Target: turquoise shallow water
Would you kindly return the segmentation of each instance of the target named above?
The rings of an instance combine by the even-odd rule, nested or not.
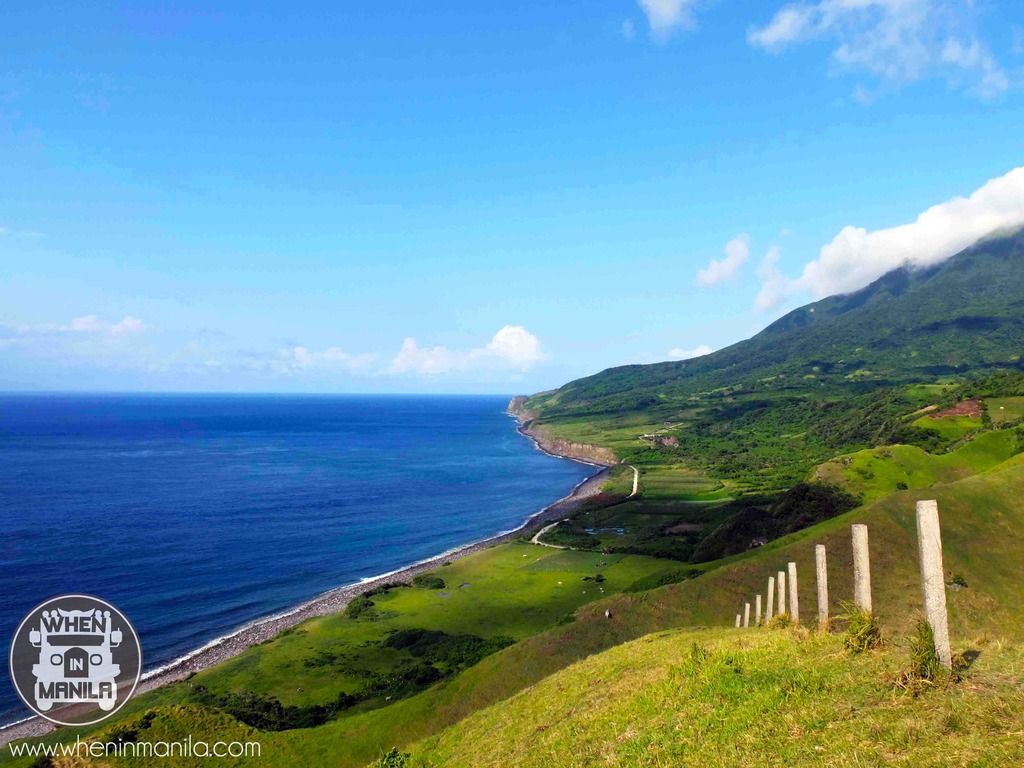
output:
[[[150,670],[254,619],[283,609],[328,589],[391,570],[473,540],[511,529],[593,472],[591,467],[543,455],[518,433],[504,410],[508,397],[473,397],[5,395],[0,396],[0,513],[4,532],[0,547],[0,629],[5,645],[28,609],[54,594],[81,592],[104,597],[126,613],[141,634],[146,668]],[[0,723],[27,716],[6,677],[0,685]]]

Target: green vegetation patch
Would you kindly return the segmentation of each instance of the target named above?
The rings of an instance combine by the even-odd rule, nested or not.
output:
[[[435,574],[419,574],[413,578],[412,583],[415,587],[430,589],[445,589],[446,583],[443,578]]]
[[[895,697],[886,682],[905,661],[902,648],[851,656],[836,636],[803,634],[793,630],[759,631],[704,630],[651,635],[587,659],[544,680],[523,694],[474,714],[447,731],[410,747],[411,765],[484,768],[490,766],[615,765],[623,768],[693,764],[696,755],[701,766],[770,765],[805,766],[890,764],[921,766],[974,765],[1016,765],[1024,761],[1024,743],[1018,733],[1024,716],[1024,697],[1018,685],[1024,653],[1019,645],[1001,650],[993,644],[988,665],[971,673],[969,684],[938,689],[919,697]]]
[[[931,454],[916,446],[904,445],[887,446],[863,451],[829,461],[815,470],[814,477],[816,481],[836,485],[867,502],[883,497],[896,491],[929,487],[937,483],[947,483],[989,470],[1020,452],[1020,439],[1013,430],[1003,430],[980,434],[953,452],[937,455]]]
[[[1002,427],[1021,423],[1024,419],[1024,397],[1015,397],[991,398],[985,401],[988,416],[995,427]]]
[[[946,447],[954,444],[968,436],[981,430],[983,426],[982,419],[968,416],[956,416],[940,418],[933,418],[927,415],[914,421],[913,426],[927,433],[931,433],[936,436],[934,445],[935,449]]]
[[[561,523],[546,534],[543,539],[546,543],[609,554],[633,553],[688,562],[702,539],[730,515],[733,509],[727,498],[724,503],[696,503],[688,501],[651,501],[645,496],[609,505],[596,502],[582,506],[569,520]]]

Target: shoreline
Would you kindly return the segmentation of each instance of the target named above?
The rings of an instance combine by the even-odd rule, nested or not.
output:
[[[533,529],[564,518],[583,501],[598,493],[612,465],[596,461],[557,454],[543,447],[525,428],[517,418],[517,433],[531,440],[536,450],[553,457],[594,467],[599,470],[579,482],[570,492],[528,517],[516,528],[465,544],[397,569],[329,590],[282,612],[256,619],[241,627],[142,675],[135,696],[185,679],[198,672],[228,660],[261,643],[309,619],[343,611],[351,600],[365,592],[388,583],[409,581],[417,575],[512,539]],[[37,715],[0,726],[0,747],[14,740],[42,736],[58,727]]]

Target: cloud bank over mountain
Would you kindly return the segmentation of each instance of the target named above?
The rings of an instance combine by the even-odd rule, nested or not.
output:
[[[1024,225],[1024,167],[1018,167],[1003,176],[991,180],[966,197],[956,197],[926,209],[911,223],[871,231],[852,225],[843,227],[832,240],[821,248],[818,257],[805,265],[799,278],[786,277],[777,267],[778,251],[771,252],[760,269],[761,288],[756,303],[758,309],[768,310],[797,295],[808,294],[817,299],[830,295],[848,293],[858,290],[890,271],[903,266],[922,268],[941,263],[988,234]]]

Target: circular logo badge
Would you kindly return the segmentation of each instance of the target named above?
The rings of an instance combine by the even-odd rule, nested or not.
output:
[[[142,654],[137,632],[122,612],[109,603],[89,595],[65,595],[48,600],[30,611],[20,624],[11,643],[9,666],[12,682],[21,699],[33,712],[59,725],[76,726],[95,724],[113,715],[127,702],[136,689],[142,669]]]

